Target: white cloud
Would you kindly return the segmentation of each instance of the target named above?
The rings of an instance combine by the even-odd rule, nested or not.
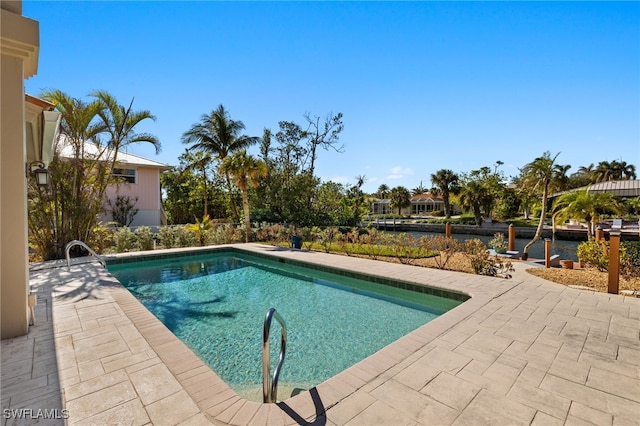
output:
[[[389,170],[389,174],[390,173],[387,177],[387,179],[391,179],[395,180],[397,179],[401,179],[407,176],[412,176],[414,171],[410,168],[404,168],[400,166],[395,166]]]

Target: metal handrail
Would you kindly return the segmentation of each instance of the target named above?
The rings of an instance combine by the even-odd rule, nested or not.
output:
[[[264,321],[262,346],[263,352],[262,362],[263,366],[263,402],[268,403],[276,402],[277,398],[277,386],[280,373],[284,360],[286,352],[286,345],[287,335],[286,326],[284,321],[274,308],[270,308],[267,312]],[[281,348],[278,363],[273,374],[273,378],[270,377],[270,331],[272,318],[274,318],[281,324]]]
[[[77,245],[82,247],[89,251],[92,255],[96,257],[99,262],[102,266],[106,268],[106,263],[102,257],[101,257],[92,249],[85,243],[79,240],[72,240],[66,245],[65,250],[65,254],[67,263],[67,267],[70,268],[70,258],[69,253],[71,248]]]

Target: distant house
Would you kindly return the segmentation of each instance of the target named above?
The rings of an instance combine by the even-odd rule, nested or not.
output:
[[[569,192],[589,190],[590,193],[611,193],[616,196],[623,198],[631,198],[640,197],[640,180],[617,180],[615,181],[607,181],[596,183],[586,186],[556,193],[550,196],[550,200],[561,195]]]
[[[135,206],[138,210],[130,226],[158,226],[167,224],[167,216],[162,207],[161,194],[160,176],[163,171],[169,170],[171,166],[131,154],[120,152],[118,156],[118,163],[121,167],[112,169],[112,174],[122,178],[122,183],[110,185],[107,190],[106,196],[113,204],[118,196],[127,197],[133,201],[137,199]],[[112,221],[111,213],[107,213],[101,220],[105,221]]]
[[[117,167],[112,168],[112,174],[120,179],[119,183],[109,185],[106,192],[104,201],[105,213],[99,219],[105,223],[113,220],[109,206],[115,204],[117,197],[128,197],[137,211],[130,226],[158,226],[167,224],[167,216],[162,207],[160,177],[162,172],[171,169],[169,165],[124,152],[118,152],[117,159]],[[61,156],[69,158],[73,155],[71,146],[62,142]],[[97,152],[95,145],[85,144],[85,152],[92,154]]]
[[[422,194],[411,196],[411,206],[401,209],[401,214],[415,216],[427,216],[432,214],[435,212],[444,211],[444,201],[442,198],[428,192]],[[390,214],[397,213],[397,209],[392,209],[390,206],[390,199],[380,199],[372,202],[372,214]]]

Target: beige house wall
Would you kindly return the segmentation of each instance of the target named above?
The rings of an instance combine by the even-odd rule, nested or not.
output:
[[[22,1],[0,1],[0,46],[1,50],[0,91],[1,95],[0,116],[0,322],[2,339],[25,335],[28,331],[28,295],[29,291],[28,272],[27,216],[25,115],[24,79],[29,78],[37,72],[37,67],[39,44],[39,29],[38,22],[22,17]]]

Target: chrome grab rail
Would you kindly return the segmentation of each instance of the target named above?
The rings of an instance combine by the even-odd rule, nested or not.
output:
[[[262,360],[263,368],[263,402],[268,403],[276,402],[277,398],[277,386],[280,373],[284,360],[286,352],[286,345],[287,335],[286,326],[284,321],[274,308],[270,308],[267,312],[264,321],[262,346],[263,354]],[[281,324],[281,348],[278,363],[273,374],[273,378],[270,377],[270,331],[272,318],[274,318]]]
[[[99,262],[102,266],[106,268],[106,263],[102,257],[101,257],[85,243],[79,240],[72,240],[66,245],[65,250],[65,254],[67,263],[67,267],[70,268],[70,258],[69,253],[71,248],[77,245],[82,247],[89,251],[92,255],[96,257]]]

